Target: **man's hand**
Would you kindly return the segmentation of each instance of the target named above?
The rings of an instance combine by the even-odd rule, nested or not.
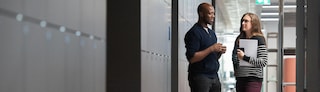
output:
[[[227,49],[225,45],[224,47],[221,43],[215,43],[217,44],[213,44],[210,48],[212,53],[213,52],[218,52],[222,53],[222,54],[226,52]]]
[[[210,46],[211,53],[212,52],[221,52],[222,48],[222,44],[220,43],[216,43]]]
[[[226,51],[227,49],[227,47],[226,46],[221,46],[220,51],[223,55]]]

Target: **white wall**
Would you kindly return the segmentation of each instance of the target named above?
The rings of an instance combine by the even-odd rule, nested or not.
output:
[[[296,27],[284,27],[283,34],[283,45],[284,49],[289,48],[296,48],[296,37],[297,39],[296,34]]]
[[[296,28],[294,27],[284,27],[283,32],[283,47],[286,48],[295,48],[296,44]],[[271,32],[275,32],[278,33],[278,22],[264,22],[265,26],[264,24],[264,29],[267,31],[266,34]],[[268,43],[268,48],[277,48],[277,39],[273,39],[269,40],[272,41]]]
[[[171,33],[171,0],[141,0],[141,48],[142,52],[141,71],[141,92],[171,92],[171,57],[170,59],[171,53],[171,37],[170,39]]]
[[[106,1],[102,0],[93,0],[91,1],[83,0],[12,0],[0,0],[0,8],[2,12],[0,12],[0,40],[1,44],[0,49],[0,92],[105,92],[106,65],[105,52],[105,31]],[[64,26],[68,29],[76,30],[102,38],[102,40],[93,40],[85,36],[77,36],[73,33],[59,31],[59,26]],[[57,26],[51,28],[45,27],[41,27],[39,20],[44,20]],[[18,12],[24,16],[21,22],[15,19]],[[5,10],[13,13],[3,12]]]

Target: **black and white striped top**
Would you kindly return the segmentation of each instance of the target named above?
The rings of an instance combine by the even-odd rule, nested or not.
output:
[[[234,50],[233,51],[232,58],[234,66],[235,76],[238,77],[250,77],[263,78],[263,66],[264,68],[267,64],[267,50],[266,43],[264,37],[260,36],[255,36],[250,39],[254,39],[258,40],[258,41],[257,58],[252,57],[244,56],[244,61],[246,61],[253,65],[254,66],[239,66],[239,61],[237,57],[237,50],[238,46],[235,42]]]

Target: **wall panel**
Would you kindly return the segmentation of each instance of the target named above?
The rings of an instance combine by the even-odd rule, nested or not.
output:
[[[171,0],[141,0],[141,51],[142,55],[141,66],[141,92],[171,92],[171,57],[170,59],[171,53]]]
[[[83,0],[4,0],[0,0],[0,25],[1,29],[0,34],[1,39],[0,54],[0,74],[4,76],[0,76],[0,92],[105,92],[106,78],[106,62],[105,35],[106,29],[105,25],[106,17],[106,1],[100,0],[87,1]]]

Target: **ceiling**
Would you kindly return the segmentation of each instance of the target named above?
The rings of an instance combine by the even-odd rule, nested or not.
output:
[[[251,12],[257,14],[261,19],[262,25],[263,27],[268,26],[276,26],[278,25],[279,17],[279,0],[270,0],[271,4],[269,5],[256,5],[256,1],[254,0],[215,0],[216,10],[216,21],[215,28],[217,33],[219,34],[230,35],[234,35],[239,33],[240,21],[241,18],[243,14],[247,12]],[[284,27],[294,27],[295,25],[296,7],[295,9],[296,4],[296,0],[283,0],[284,4]]]

